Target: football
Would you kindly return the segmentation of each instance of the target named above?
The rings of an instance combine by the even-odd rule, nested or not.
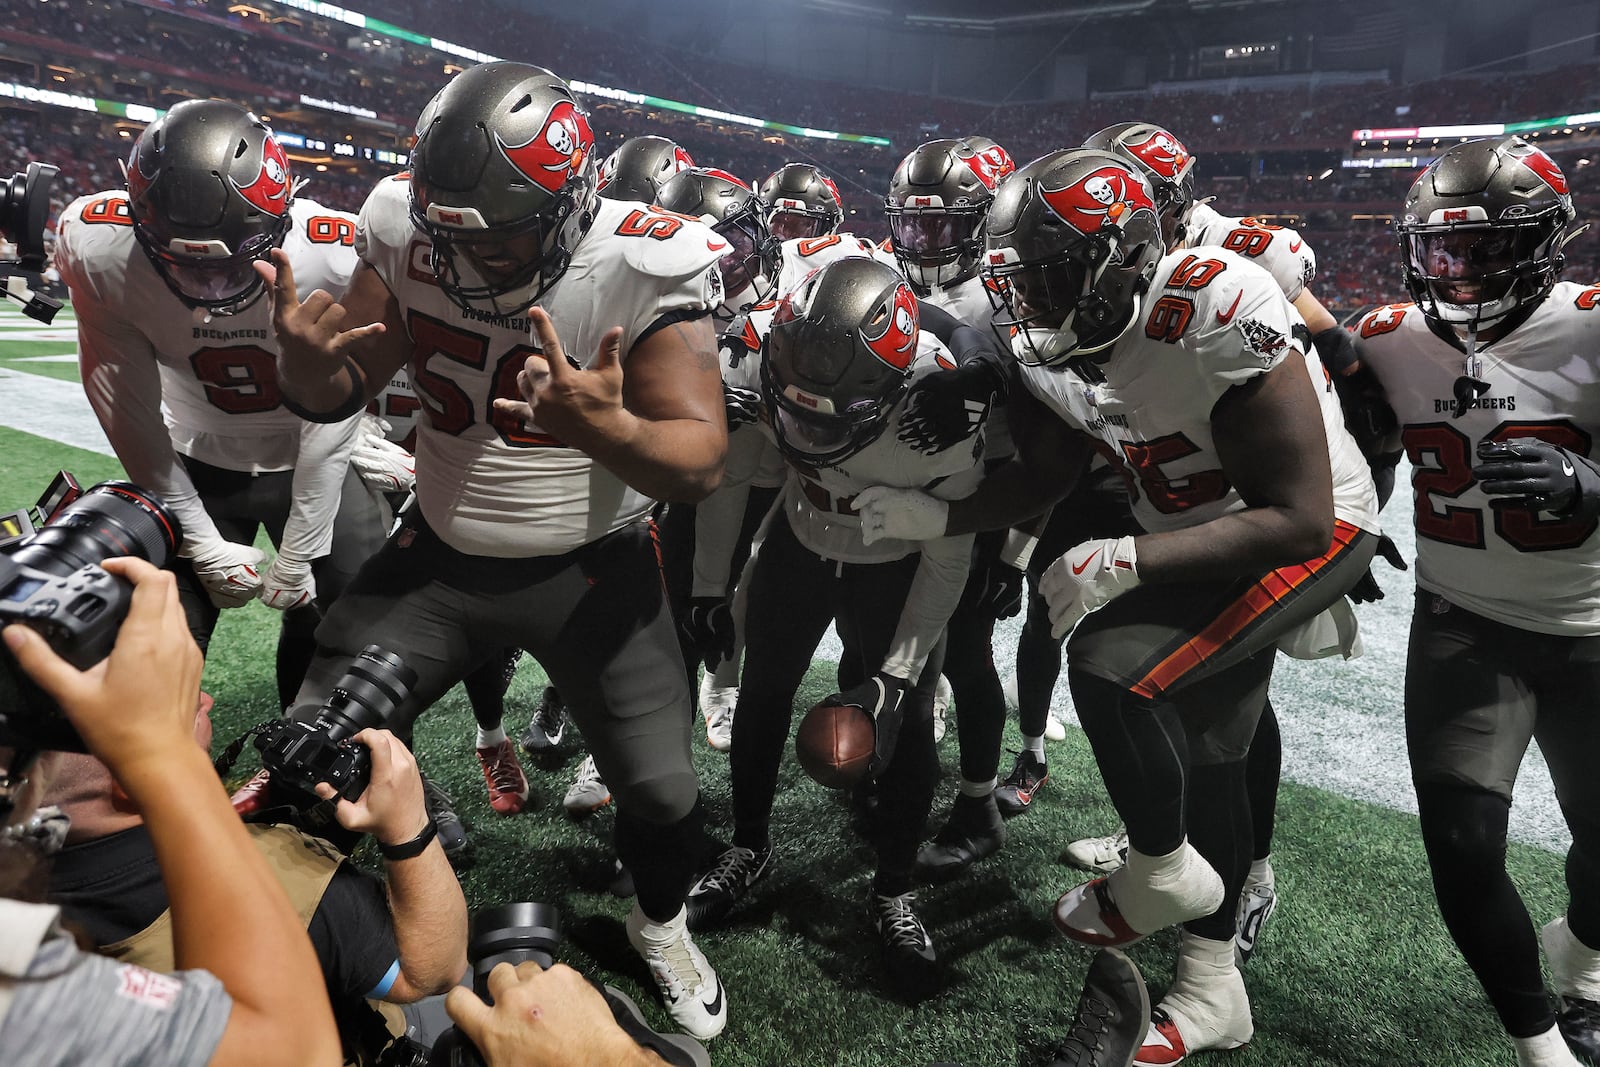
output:
[[[842,706],[825,701],[812,707],[802,720],[795,741],[796,754],[801,766],[813,780],[826,787],[840,789],[852,787],[865,777],[875,749],[875,730],[870,716],[858,706]]]

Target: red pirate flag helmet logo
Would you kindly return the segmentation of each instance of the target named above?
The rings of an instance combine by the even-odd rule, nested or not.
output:
[[[674,174],[688,169],[692,169],[695,165],[693,160],[687,151],[681,146],[674,146]]]
[[[1175,180],[1181,177],[1189,165],[1191,157],[1185,146],[1166,130],[1156,129],[1139,141],[1123,141],[1125,148],[1139,159],[1154,173],[1166,179]]]
[[[1516,161],[1536,174],[1559,196],[1569,195],[1569,186],[1563,173],[1553,159],[1541,150],[1531,146],[1516,146],[1508,153]]]
[[[593,135],[586,115],[569,100],[560,100],[551,108],[538,134],[522,145],[511,146],[496,138],[502,152],[513,165],[536,184],[551,193],[558,193],[572,177],[580,173],[593,147]]]
[[[1132,213],[1139,210],[1155,211],[1154,203],[1142,182],[1129,172],[1114,166],[1105,166],[1062,189],[1052,190],[1040,185],[1040,194],[1053,213],[1073,228],[1086,235],[1095,233],[1105,227],[1119,225]]]
[[[964,145],[955,152],[958,159],[970,169],[987,190],[992,192],[1001,180],[1015,171],[1016,167],[1012,157],[1004,149],[997,145],[975,150],[970,146]]]
[[[269,135],[263,140],[260,166],[256,177],[247,185],[234,184],[240,194],[253,205],[265,213],[278,217],[283,216],[288,209],[290,188],[290,178],[287,154],[275,138]],[[133,178],[130,171],[130,193]]]
[[[909,370],[916,353],[919,327],[917,302],[908,284],[900,282],[870,322],[860,329],[861,339],[877,358],[893,369],[904,372]]]

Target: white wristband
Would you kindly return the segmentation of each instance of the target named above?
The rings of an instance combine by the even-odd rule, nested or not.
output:
[[[1032,555],[1038,544],[1038,538],[1017,528],[1010,528],[1007,533],[999,555],[999,560],[1022,571],[1026,571],[1031,561]]]

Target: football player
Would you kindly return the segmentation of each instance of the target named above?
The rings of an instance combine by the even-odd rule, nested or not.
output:
[[[1593,708],[1600,658],[1600,468],[1592,457],[1600,415],[1600,288],[1561,280],[1564,245],[1579,232],[1566,178],[1550,156],[1515,136],[1455,144],[1427,167],[1412,187],[1397,218],[1403,276],[1413,302],[1382,307],[1361,320],[1362,365],[1375,373],[1397,418],[1412,473],[1418,578],[1404,692],[1407,737],[1422,832],[1443,921],[1484,988],[1524,1067],[1600,1062],[1600,797],[1590,757],[1600,750],[1600,725]],[[1514,781],[1531,738],[1542,750],[1573,840],[1566,858],[1568,908],[1539,931],[1561,1003],[1555,1014],[1545,994],[1533,924],[1504,864]]]
[[[866,536],[916,539],[1008,525],[1068,490],[1097,450],[1126,470],[1143,534],[1089,540],[1050,564],[1041,583],[1055,634],[1064,637],[1073,702],[1130,839],[1126,865],[1062,895],[1053,912],[1057,929],[1086,944],[1121,945],[1173,924],[1184,924],[1176,974],[1135,1063],[1169,1063],[1201,1049],[1238,1047],[1254,1033],[1249,1003],[1235,956],[1235,918],[1252,846],[1243,761],[1263,707],[1280,637],[1315,619],[1363,575],[1376,545],[1376,499],[1364,459],[1344,428],[1338,399],[1303,335],[1292,332],[1289,303],[1268,274],[1236,253],[1212,247],[1166,254],[1153,192],[1140,171],[1114,154],[1079,149],[1047,154],[1001,184],[988,219],[985,270],[998,284],[1021,383],[1010,392],[1018,455],[967,499],[946,503],[917,490],[873,488],[856,498]]]
[[[616,846],[638,889],[626,934],[647,963],[677,1024],[701,1040],[722,1032],[729,1010],[723,984],[686,929],[683,903],[701,836],[698,788],[689,754],[690,698],[664,599],[648,516],[655,500],[694,500],[712,491],[720,476],[727,441],[711,311],[720,291],[712,268],[727,244],[701,225],[636,203],[598,198],[590,123],[566,83],[540,67],[491,61],[458,74],[422,111],[410,174],[379,183],[362,210],[358,233],[359,264],[341,304],[319,291],[300,301],[287,260],[274,256],[274,324],[283,347],[279,373],[294,404],[314,417],[336,419],[361,408],[405,364],[427,414],[418,426],[415,507],[318,630],[319,651],[296,709],[320,702],[350,654],[371,641],[401,655],[420,677],[400,716],[415,718],[493,649],[515,643],[537,658],[565,701],[617,803]]]
[[[932,140],[911,151],[895,169],[885,201],[894,257],[922,303],[938,306],[972,329],[978,344],[972,353],[957,354],[958,367],[921,378],[912,392],[899,431],[905,440],[930,452],[940,451],[969,434],[971,422],[986,422],[986,463],[1002,462],[1013,451],[1003,412],[989,410],[1004,388],[1003,357],[994,349],[992,323],[995,313],[978,270],[982,258],[984,221],[997,184],[1016,169],[1008,153],[986,137]],[[947,822],[917,856],[919,879],[947,880],[1002,847],[1006,834],[996,790],[1006,703],[991,648],[995,620],[1018,613],[1024,577],[1014,558],[1002,558],[1006,535],[998,531],[978,537],[967,588],[950,623],[943,659],[944,673],[952,686],[959,726],[961,776],[958,795]]]
[[[1111,152],[1141,169],[1153,188],[1167,248],[1223,247],[1253,261],[1271,274],[1310,332],[1313,346],[1334,378],[1342,402],[1351,401],[1347,377],[1356,360],[1352,339],[1309,288],[1316,271],[1315,253],[1297,231],[1244,217],[1224,216],[1195,195],[1194,158],[1172,131],[1151,122],[1131,121],[1112,125],[1088,137],[1083,146]],[[1247,962],[1277,904],[1275,878],[1270,859],[1282,754],[1278,722],[1269,700],[1262,713],[1247,763],[1254,841],[1251,870],[1242,894],[1237,930],[1240,962]],[[1018,691],[1031,699],[1048,698],[1059,670],[1059,644],[1049,640],[1045,606],[1036,600],[1019,646]],[[1063,857],[1073,864],[1107,874],[1122,864],[1128,842],[1121,828],[1111,835],[1073,841]],[[1113,523],[1127,521],[1125,506],[1102,489],[1096,497],[1103,507],[1074,509],[1078,520],[1100,516]],[[1369,575],[1351,591],[1351,600],[1376,599],[1383,595]],[[1380,538],[1379,549],[1392,563],[1399,559],[1392,543]],[[1392,463],[1383,463],[1377,470],[1392,474]],[[1347,406],[1346,426],[1356,429]],[[1380,501],[1388,494],[1380,488]]]
[[[605,198],[648,203],[655,202],[662,186],[676,174],[695,165],[689,153],[681,146],[667,138],[654,135],[641,135],[626,140],[601,163],[598,174],[598,193]]]
[[[348,462],[360,421],[354,417],[329,425],[304,421],[283,403],[265,288],[252,266],[276,249],[315,286],[340,290],[355,266],[355,219],[298,196],[287,155],[266,124],[241,106],[221,100],[184,101],[144,129],[126,164],[126,189],[83,196],[62,212],[55,259],[72,293],[84,390],[129,478],[159,495],[181,520],[185,532],[177,572],[190,631],[204,651],[223,608],[239,607],[258,597],[284,614],[277,655],[277,692],[287,708],[312,658],[317,618],[382,542],[382,518]],[[270,564],[253,544],[262,527],[277,551]]]
[[[782,241],[822,238],[837,232],[844,219],[842,197],[835,182],[813,163],[788,162],[768,176],[759,188],[759,196],[767,208],[767,222],[771,232]]]
[[[763,340],[759,354],[763,399],[773,434],[788,463],[787,484],[753,559],[748,580],[744,665],[731,756],[734,841],[699,878],[689,898],[696,925],[717,923],[769,869],[776,845],[770,834],[771,814],[796,691],[829,624],[834,622],[846,648],[839,666],[841,690],[832,703],[859,706],[875,721],[876,752],[871,763],[879,797],[871,836],[879,859],[869,899],[892,987],[913,998],[931,992],[939,979],[936,947],[914,908],[913,871],[921,825],[927,816],[938,775],[930,706],[939,669],[933,649],[962,593],[971,553],[971,535],[864,545],[851,498],[867,484],[928,485],[943,499],[970,493],[981,476],[982,426],[975,427],[966,444],[929,456],[899,441],[894,432],[911,379],[949,361],[941,344],[919,328],[916,298],[895,269],[863,257],[847,257],[815,272],[774,306],[751,313],[751,331]]]
[[[684,554],[691,556],[689,583],[679,616],[691,671],[702,658],[708,667],[699,694],[709,742],[721,751],[730,746],[742,648],[742,610],[736,610],[730,577],[741,573],[757,529],[784,481],[784,461],[775,443],[757,429],[734,433],[736,424],[755,421],[756,411],[749,403],[759,391],[761,336],[749,319],[751,309],[795,289],[810,274],[836,260],[849,257],[886,258],[870,243],[846,232],[779,241],[768,228],[763,204],[754,190],[729,173],[712,169],[697,169],[676,176],[664,186],[658,204],[666,209],[702,219],[729,243],[730,249],[718,263],[724,291],[717,317],[726,324],[721,345],[724,385],[728,400],[730,443],[723,481],[717,492],[691,509],[673,506],[663,527],[664,550],[668,558]],[[693,546],[687,553],[673,550],[686,541]]]

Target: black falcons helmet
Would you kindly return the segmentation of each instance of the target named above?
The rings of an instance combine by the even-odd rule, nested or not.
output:
[[[782,262],[781,244],[768,230],[761,201],[753,189],[729,173],[711,168],[694,168],[680,172],[664,184],[655,202],[660,207],[705,221],[731,245],[721,258],[718,266],[724,288],[723,311],[730,314],[769,297],[777,282]]]
[[[676,174],[695,165],[686,149],[667,138],[653,135],[642,135],[626,140],[600,164],[598,175],[598,192],[604,198],[654,203],[663,185]]]
[[[432,239],[434,271],[442,288],[456,305],[503,315],[525,310],[562,276],[591,221],[597,180],[591,126],[566,83],[544,68],[499,60],[466,69],[437,94],[420,115],[411,163],[411,213],[414,223]]]
[[[1531,311],[1551,291],[1563,267],[1563,245],[1581,231],[1572,229],[1575,213],[1566,179],[1551,157],[1518,136],[1457,143],[1428,166],[1410,189],[1397,223],[1406,288],[1425,316],[1434,322],[1475,331],[1501,322],[1520,309]]]
[[[1185,240],[1195,201],[1194,158],[1177,137],[1164,127],[1144,121],[1131,121],[1114,124],[1098,131],[1084,141],[1083,147],[1113,153],[1137,165],[1150,183],[1162,221],[1163,232],[1168,250],[1174,249]]]
[[[1073,148],[1049,154],[1028,164],[1001,184],[988,214],[984,274],[993,281],[989,294],[1001,313],[995,320],[996,330],[1008,331],[1012,352],[1026,365],[1053,365],[1111,347],[1137,316],[1143,296],[1165,251],[1153,195],[1142,171],[1115,154]]]
[[[760,187],[759,195],[767,207],[767,221],[770,229],[781,241],[800,238],[815,238],[836,232],[844,218],[842,199],[836,183],[815,165],[791,161],[769,175]]]
[[[974,276],[983,252],[983,223],[998,182],[1016,169],[1009,155],[991,141],[974,139],[938,139],[921,145],[906,156],[895,170],[885,202],[894,254],[906,276],[924,292],[960,283]]]
[[[763,393],[779,446],[792,460],[816,468],[840,463],[870,445],[885,429],[909,382],[918,345],[918,303],[908,283],[891,267],[875,260],[854,257],[837,260],[811,274],[778,304],[767,339],[761,368]]]
[[[242,106],[219,100],[193,100],[180,103],[147,127],[133,147],[125,171],[135,238],[169,289],[188,306],[228,315],[244,310],[263,294],[266,288],[252,265],[282,243],[291,225],[290,208],[296,191],[287,156],[267,125]]]

